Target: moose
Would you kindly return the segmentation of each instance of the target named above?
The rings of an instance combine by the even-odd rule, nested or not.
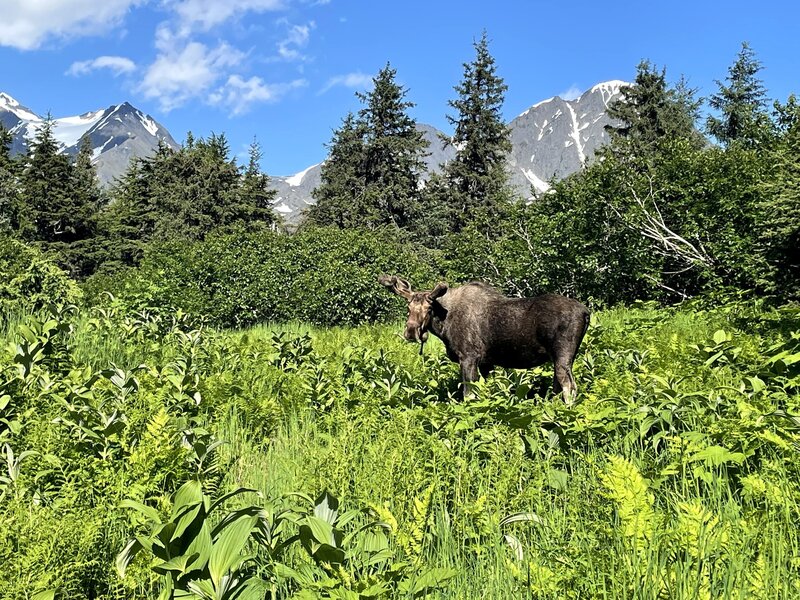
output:
[[[554,392],[562,392],[565,400],[570,403],[575,397],[577,389],[572,371],[573,362],[589,324],[590,314],[587,308],[578,301],[559,295],[549,294],[531,298],[508,298],[486,283],[474,282],[451,288],[445,283],[438,283],[433,290],[414,291],[408,281],[396,276],[381,275],[377,281],[408,302],[408,317],[404,333],[405,340],[419,343],[421,352],[430,332],[443,341],[449,359],[460,364],[463,394],[465,398],[472,394],[470,384],[478,379],[478,373],[486,377],[494,366],[519,369],[528,369],[551,361],[554,366]]]

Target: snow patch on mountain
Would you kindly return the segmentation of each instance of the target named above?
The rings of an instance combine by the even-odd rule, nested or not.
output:
[[[315,164],[296,174],[285,178],[284,180],[289,186],[294,187],[300,186],[302,184],[303,180],[308,173],[310,171],[320,164]]]
[[[20,119],[25,121],[32,120],[41,120],[41,118],[29,109],[23,106],[15,99],[6,93],[0,92],[0,110],[5,110],[14,114]]]

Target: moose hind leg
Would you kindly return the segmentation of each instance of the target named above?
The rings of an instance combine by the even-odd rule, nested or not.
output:
[[[571,368],[570,364],[559,361],[554,366],[554,390],[556,394],[563,392],[564,400],[569,404],[574,400],[577,394],[577,388]]]
[[[470,398],[474,396],[474,391],[472,383],[478,380],[479,375],[478,368],[478,359],[474,357],[466,357],[460,361],[460,367],[462,378],[462,393],[464,399]]]

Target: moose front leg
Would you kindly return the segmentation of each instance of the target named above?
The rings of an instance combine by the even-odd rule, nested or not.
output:
[[[462,378],[462,393],[464,400],[474,396],[474,391],[472,383],[478,380],[479,376],[478,365],[479,365],[479,361],[477,357],[470,356],[463,358],[460,362],[460,367]]]

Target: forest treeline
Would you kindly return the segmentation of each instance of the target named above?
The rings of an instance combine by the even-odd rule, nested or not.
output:
[[[796,97],[771,101],[759,76],[762,64],[745,42],[711,97],[700,99],[683,78],[671,83],[664,69],[643,60],[638,66],[635,79],[609,108],[611,140],[586,167],[527,202],[510,187],[505,161],[511,142],[501,114],[506,87],[483,34],[448,106],[453,134],[442,141],[455,147],[455,157],[436,173],[422,178],[427,145],[409,112],[414,105],[390,64],[381,69],[368,92],[357,94],[362,108],[343,117],[330,142],[315,200],[294,232],[288,232],[272,209],[275,194],[261,168],[261,150],[254,141],[246,165],[236,164],[224,135],[187,139],[177,151],[161,145],[152,156],[133,160],[125,174],[107,191],[98,187],[87,139],[74,159],[61,154],[49,120],[36,133],[25,156],[11,157],[9,132],[0,129],[0,259],[2,307],[84,295],[92,300],[108,290],[135,306],[168,306],[206,315],[219,325],[243,325],[262,320],[307,320],[323,324],[348,324],[393,317],[395,308],[373,299],[375,277],[382,272],[400,272],[421,286],[443,278],[456,282],[481,278],[516,296],[558,291],[600,307],[646,299],[669,303],[700,295],[752,292],[782,301],[796,299],[800,290],[800,112]]]

